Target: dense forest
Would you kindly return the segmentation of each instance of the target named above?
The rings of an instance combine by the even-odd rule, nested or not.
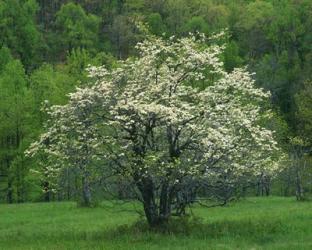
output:
[[[226,47],[222,54],[225,71],[230,72],[237,67],[247,66],[249,72],[256,72],[254,76],[257,85],[271,92],[270,105],[275,114],[266,125],[275,131],[278,142],[289,157],[284,163],[284,168],[273,178],[263,175],[242,186],[236,187],[232,195],[280,195],[287,196],[296,195],[299,200],[307,198],[312,191],[311,151],[312,125],[312,0],[128,0],[79,0],[75,1],[57,0],[0,0],[0,203],[10,203],[32,201],[67,200],[76,200],[82,187],[80,177],[74,168],[68,167],[60,179],[58,193],[42,192],[48,184],[45,178],[36,172],[42,167],[36,159],[27,157],[24,152],[29,146],[44,131],[44,123],[47,117],[44,107],[68,102],[68,93],[88,84],[88,77],[85,69],[90,65],[104,65],[108,68],[114,68],[120,59],[135,57],[138,53],[134,45],[145,38],[146,33],[137,27],[137,22],[144,23],[151,34],[167,39],[173,36],[182,37],[192,33],[200,32],[208,36],[224,30],[226,34],[223,38]],[[97,182],[92,184],[95,197],[103,198],[103,187]],[[122,197],[130,194],[118,193]],[[125,190],[117,188],[117,193]]]

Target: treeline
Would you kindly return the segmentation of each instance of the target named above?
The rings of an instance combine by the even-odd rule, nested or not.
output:
[[[277,130],[277,137],[292,161],[285,163],[285,169],[274,182],[264,176],[253,185],[251,191],[257,194],[268,194],[295,195],[302,200],[311,188],[310,163],[309,158],[312,134],[312,82],[311,78],[312,66],[312,2],[308,0],[249,0],[79,0],[75,1],[57,0],[0,0],[0,202],[17,202],[47,200],[51,199],[51,194],[45,195],[41,192],[45,185],[45,180],[34,171],[38,167],[36,161],[25,157],[24,151],[43,129],[43,123],[48,117],[41,109],[46,105],[66,103],[67,98],[66,94],[73,91],[75,87],[86,83],[87,77],[85,69],[88,65],[104,65],[114,67],[117,60],[136,55],[135,44],[145,38],[143,32],[136,27],[138,22],[145,23],[152,34],[169,38],[173,35],[184,36],[191,32],[200,32],[210,35],[226,28],[227,34],[225,41],[227,46],[223,54],[224,66],[227,71],[239,66],[248,65],[250,71],[256,72],[255,77],[258,85],[272,92],[272,107],[276,114],[270,126]],[[62,190],[55,199],[75,199],[81,186],[81,181],[70,167],[61,181]],[[94,191],[99,190],[101,185],[95,184]]]

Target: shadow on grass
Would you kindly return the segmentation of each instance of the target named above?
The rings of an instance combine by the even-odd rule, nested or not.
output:
[[[106,232],[104,237],[113,240],[120,239],[124,237],[145,241],[148,238],[153,238],[158,236],[165,237],[177,236],[178,237],[188,236],[197,239],[214,239],[226,237],[227,238],[239,238],[255,242],[260,244],[264,244],[273,241],[277,234],[283,234],[288,232],[282,224],[280,220],[249,220],[225,221],[210,223],[204,223],[198,218],[187,218],[173,219],[166,225],[160,228],[150,228],[145,221],[141,220],[131,225],[126,225],[120,226],[116,229]]]
[[[77,230],[73,229],[69,230],[64,230],[52,231],[48,234],[42,231],[35,233],[37,242],[44,242],[48,241],[55,242],[70,242],[68,241],[79,242],[84,241],[94,245],[99,242],[140,243],[160,242],[165,240],[189,238],[201,240],[212,240],[226,238],[241,241],[246,241],[262,245],[273,242],[277,236],[287,233],[287,227],[281,223],[281,221],[268,218],[265,220],[226,220],[210,223],[205,223],[201,220],[197,218],[185,217],[186,218],[173,219],[164,227],[154,229],[150,229],[145,220],[140,220],[133,224],[129,224],[115,227],[114,229],[110,228],[100,228],[89,230],[84,229]],[[10,241],[23,242],[32,238],[34,234],[26,234],[17,230],[16,229],[15,234],[10,233]],[[5,235],[1,235],[0,240],[6,238]]]

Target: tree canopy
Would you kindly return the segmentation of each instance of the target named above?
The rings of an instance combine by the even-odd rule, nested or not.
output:
[[[118,68],[108,70],[104,67],[93,67],[89,69],[91,77],[96,79],[95,84],[85,88],[80,88],[70,95],[70,102],[63,106],[52,106],[49,112],[50,118],[46,133],[42,135],[40,141],[33,145],[28,153],[39,152],[46,153],[50,163],[50,172],[53,176],[67,165],[71,165],[81,170],[84,182],[83,195],[85,203],[90,203],[90,181],[95,178],[92,169],[100,161],[106,162],[105,175],[121,177],[129,182],[129,187],[138,194],[137,198],[143,203],[146,218],[152,227],[168,220],[175,207],[179,215],[190,201],[181,199],[195,184],[194,197],[201,181],[211,184],[216,183],[225,176],[229,182],[246,175],[271,175],[278,170],[277,144],[271,131],[262,126],[260,122],[266,114],[261,106],[270,95],[266,92],[255,87],[251,75],[243,69],[236,69],[229,73],[223,71],[223,64],[219,58],[223,48],[211,41],[206,45],[207,40],[202,34],[199,40],[194,37],[176,39],[172,37],[169,41],[152,37],[137,45],[139,57],[118,62]]]

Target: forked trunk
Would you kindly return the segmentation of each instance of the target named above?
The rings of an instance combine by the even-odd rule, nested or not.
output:
[[[142,194],[144,210],[147,221],[151,228],[158,227],[164,224],[168,223],[171,215],[171,204],[169,192],[168,184],[164,184],[161,189],[161,193],[159,199],[159,204],[157,205],[155,197],[155,193],[154,186],[151,180],[146,180],[138,186]]]

